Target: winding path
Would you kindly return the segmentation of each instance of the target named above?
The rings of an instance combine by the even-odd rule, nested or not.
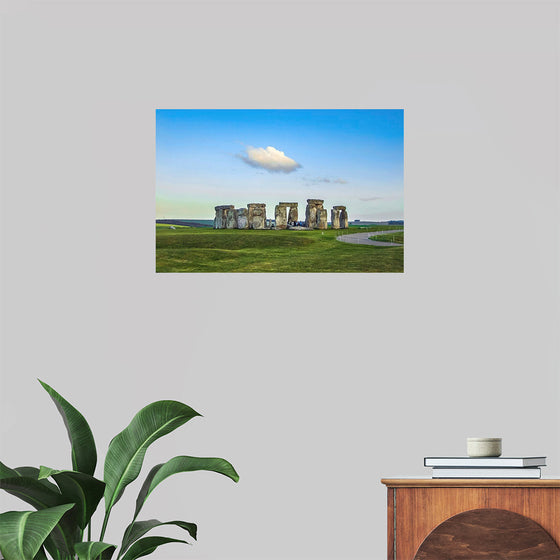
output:
[[[364,232],[352,234],[342,235],[335,238],[341,242],[357,244],[362,244],[380,246],[403,246],[399,243],[386,242],[370,240],[369,237],[380,235],[395,233],[404,231],[402,229],[398,229],[394,230],[390,230],[373,232]]]

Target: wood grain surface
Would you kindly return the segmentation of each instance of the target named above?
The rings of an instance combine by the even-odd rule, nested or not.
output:
[[[388,512],[388,557],[392,560],[413,560],[420,546],[426,538],[436,527],[452,517],[471,510],[493,508],[506,510],[526,517],[541,526],[552,538],[556,543],[560,543],[560,487],[513,487],[460,487],[421,486],[417,487],[388,487],[388,493],[394,493],[394,504]],[[389,527],[393,528],[396,535],[394,540]]]
[[[394,560],[394,504],[395,492],[392,488],[388,488],[387,497],[387,544],[388,542],[387,551],[387,556],[388,560]]]
[[[414,558],[418,560],[560,560],[560,550],[551,537],[539,524],[519,514],[500,509],[489,508],[485,509],[477,509],[461,513],[447,520],[435,528],[423,542]]]
[[[464,479],[443,479],[421,478],[403,478],[387,479],[383,478],[380,482],[390,488],[409,487],[482,487],[486,488],[491,487],[536,487],[540,488],[547,487],[560,487],[560,479],[516,479],[512,478],[506,479],[478,479],[474,478]]]

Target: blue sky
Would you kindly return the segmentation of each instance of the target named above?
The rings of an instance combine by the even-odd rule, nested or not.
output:
[[[403,219],[403,110],[163,110],[156,110],[156,218],[210,219],[214,218],[214,206],[228,204],[243,208],[249,203],[266,203],[267,217],[274,218],[274,207],[279,202],[299,202],[299,219],[304,219],[307,198],[324,199],[324,207],[329,210],[335,205],[346,205],[349,219],[376,220]]]

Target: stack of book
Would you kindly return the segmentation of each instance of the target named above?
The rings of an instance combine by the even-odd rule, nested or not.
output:
[[[427,467],[432,467],[432,478],[536,478],[541,478],[541,467],[546,465],[546,457],[426,457],[423,464]]]

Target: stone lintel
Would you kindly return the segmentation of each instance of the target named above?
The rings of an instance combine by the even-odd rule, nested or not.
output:
[[[261,208],[266,207],[266,204],[264,203],[250,203],[246,205],[248,208],[261,207]]]
[[[297,207],[299,203],[295,202],[279,202],[279,206],[284,207]]]
[[[234,209],[234,205],[220,205],[222,206],[217,206],[215,207],[215,211],[221,210]]]
[[[336,210],[346,210],[346,206],[338,205],[337,206],[333,206],[333,209]]]
[[[307,203],[310,204],[316,205],[318,204],[322,204],[324,203],[324,199],[307,199]]]

